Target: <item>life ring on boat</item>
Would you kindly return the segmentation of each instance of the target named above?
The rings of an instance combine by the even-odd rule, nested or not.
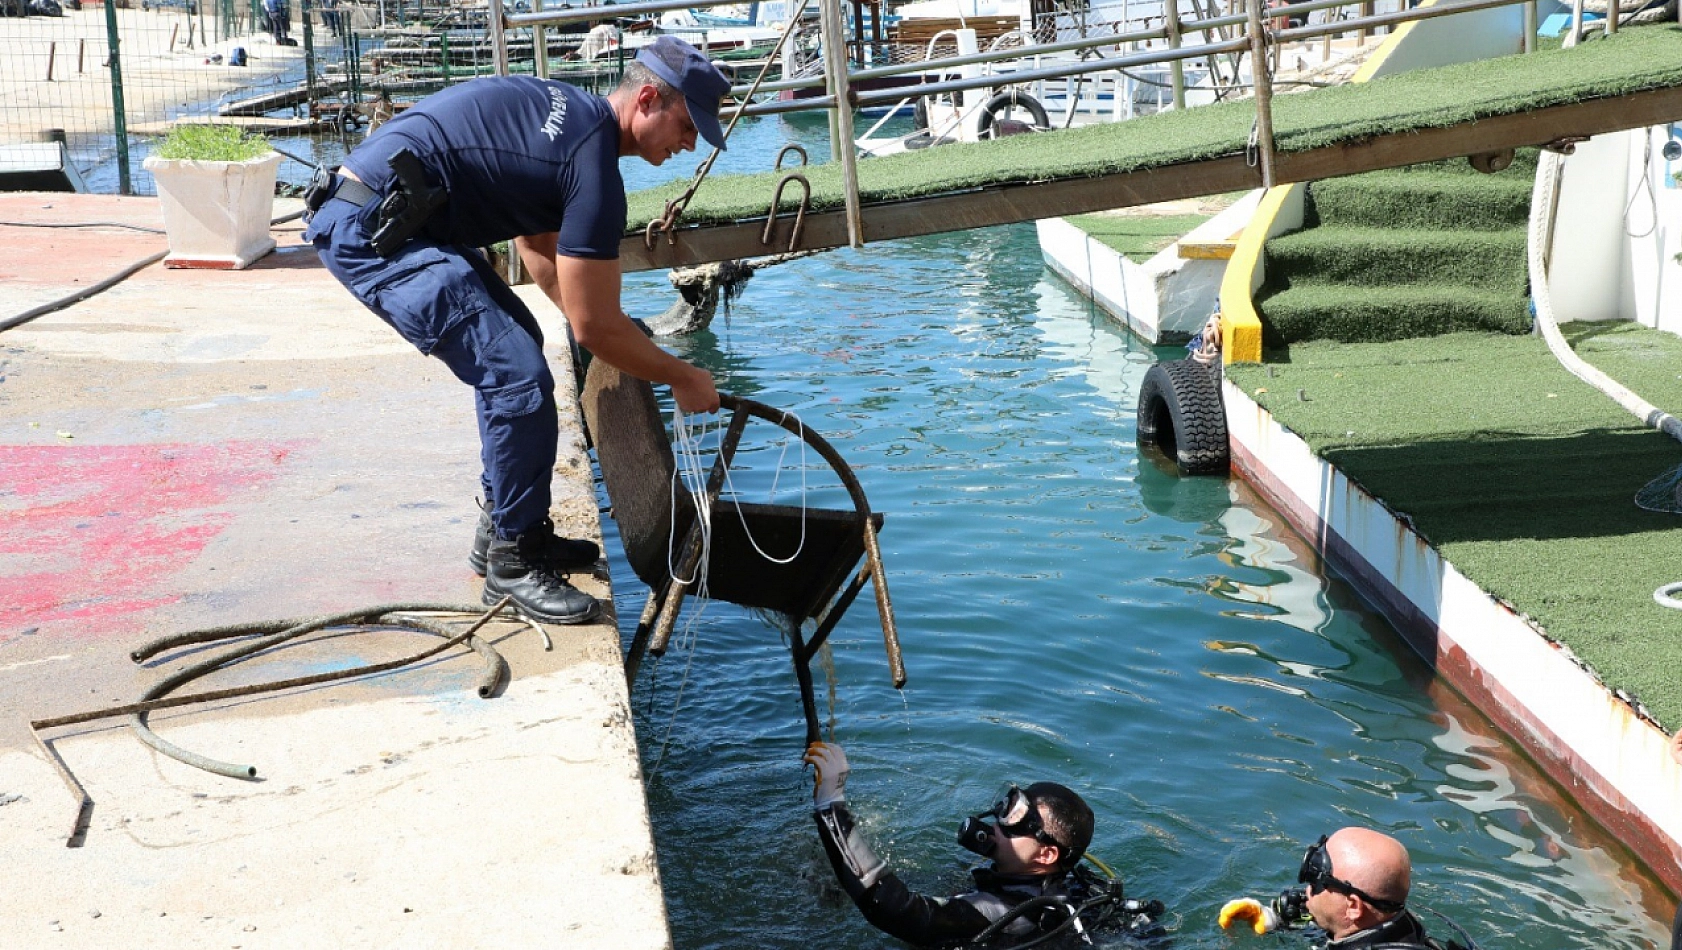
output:
[[[1030,95],[1017,89],[1012,88],[996,95],[986,102],[978,118],[977,137],[981,139],[995,138],[1032,131],[1047,131],[1050,127],[1050,120],[1042,104]],[[1007,117],[1016,109],[1025,110],[1033,121],[1027,124]]]
[[[1182,476],[1225,474],[1229,466],[1229,443],[1220,388],[1221,374],[1219,364],[1185,359],[1155,364],[1146,374],[1140,389],[1137,413],[1137,441],[1140,446],[1153,445],[1174,461]]]

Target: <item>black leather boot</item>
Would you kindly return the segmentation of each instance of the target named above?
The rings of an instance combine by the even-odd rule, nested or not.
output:
[[[600,547],[591,541],[565,538],[554,534],[552,521],[546,518],[529,533],[544,534],[548,539],[542,550],[542,556],[551,568],[562,571],[593,566],[600,556]],[[481,513],[469,557],[470,567],[480,576],[486,576],[488,551],[494,538],[494,529],[486,506],[480,502]]]
[[[486,577],[482,601],[488,607],[505,596],[512,596],[514,605],[534,619],[547,623],[572,624],[587,622],[598,614],[599,606],[595,599],[571,586],[560,573],[544,563],[545,535],[528,533],[513,541],[493,540],[488,549]]]

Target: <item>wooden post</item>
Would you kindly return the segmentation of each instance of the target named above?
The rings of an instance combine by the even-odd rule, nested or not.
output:
[[[551,75],[551,68],[548,53],[548,28],[544,25],[539,24],[533,26],[532,32],[534,47],[534,72],[539,78],[548,79]],[[534,12],[541,12],[544,8],[543,0],[533,0],[531,7]],[[585,21],[583,25],[589,28],[593,28],[589,21]]]
[[[1373,0],[1363,0],[1360,6],[1360,11],[1359,15],[1364,18],[1374,16],[1374,5]],[[1358,32],[1358,46],[1365,46],[1368,39],[1372,36],[1373,32],[1370,27],[1362,27]]]
[[[509,76],[509,61],[504,19],[504,6],[502,0],[488,0],[488,29],[491,35],[494,68],[498,76]]]
[[[1267,66],[1267,47],[1262,7],[1266,0],[1248,0],[1248,13],[1251,48],[1252,77],[1256,110],[1256,130],[1257,148],[1263,187],[1270,188],[1275,186],[1274,171],[1273,136],[1271,116],[1271,89],[1269,72]]]
[[[84,73],[85,53],[85,38],[78,39],[77,68],[78,75]]]
[[[169,43],[167,48],[169,52],[173,52],[176,44],[179,30],[179,22],[173,24]]]
[[[49,43],[49,51],[46,75],[46,82],[52,82],[56,57],[56,41]]]
[[[862,217],[857,174],[857,157],[854,136],[845,26],[841,9],[841,0],[820,0],[822,43],[827,67],[829,92],[834,98],[832,130],[835,137],[835,154],[842,167],[846,215],[850,245],[855,248],[863,247]]]
[[[1179,11],[1179,0],[1164,0],[1165,27],[1168,45],[1171,50],[1179,50],[1181,46],[1181,31]],[[1173,105],[1176,110],[1185,108],[1185,96],[1184,65],[1182,60],[1176,59],[1171,62],[1171,76]]]

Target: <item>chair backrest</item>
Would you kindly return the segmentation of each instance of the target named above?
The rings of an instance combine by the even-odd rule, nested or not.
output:
[[[864,556],[862,516],[855,510],[813,509],[727,500],[716,503],[707,583],[710,596],[735,604],[770,609],[801,620],[821,614]],[[651,385],[595,358],[586,373],[581,401],[628,563],[644,583],[657,589],[670,576],[671,543],[682,544],[694,520],[694,503],[686,492],[678,492],[674,532],[672,486],[675,459]],[[882,517],[873,513],[872,520],[879,529]]]
[[[675,462],[653,389],[647,382],[625,374],[598,358],[590,362],[581,396],[583,415],[593,440],[627,559],[640,580],[654,588],[669,576],[668,551],[672,536],[672,484]],[[680,541],[693,518],[693,506],[687,496],[679,492],[677,537]]]

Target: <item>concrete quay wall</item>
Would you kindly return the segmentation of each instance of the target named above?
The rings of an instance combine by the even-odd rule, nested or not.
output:
[[[127,654],[156,636],[207,625],[315,615],[404,600],[478,605],[481,585],[465,562],[476,521],[479,461],[471,392],[356,303],[322,269],[294,223],[274,229],[280,248],[245,272],[145,269],[108,291],[0,335],[0,754],[0,887],[7,895],[0,945],[10,948],[497,948],[581,946],[660,950],[670,945],[615,620],[548,629],[552,650],[526,625],[498,622],[485,630],[511,671],[501,693],[481,700],[474,690],[483,661],[463,648],[393,673],[152,714],[157,733],[194,752],[258,767],[252,781],[215,776],[153,752],[116,719],[45,732],[95,802],[85,844],[65,847],[77,804],[31,738],[25,721],[131,702],[165,675],[209,655],[201,649],[178,650],[137,666]],[[0,194],[0,221],[92,227],[0,227],[0,318],[60,297],[164,248],[162,236],[114,225],[161,226],[158,201],[110,196]],[[267,681],[402,657],[438,641],[411,631],[322,638],[272,652],[201,681],[204,689]],[[599,537],[596,502],[573,403],[564,399],[554,515],[563,532]],[[605,568],[573,581],[610,602]],[[554,341],[562,338],[553,306],[533,305]],[[562,388],[570,386],[564,349],[550,353]]]

